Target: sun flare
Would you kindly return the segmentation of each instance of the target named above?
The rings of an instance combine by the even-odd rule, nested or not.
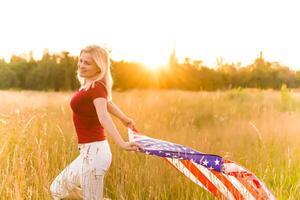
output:
[[[154,70],[158,70],[163,66],[161,65],[144,65],[147,69]]]
[[[168,63],[169,55],[167,54],[171,52],[160,52],[156,49],[148,49],[148,52],[144,52],[137,57],[138,61],[142,63],[144,66],[145,67],[150,70],[158,70],[164,66]],[[156,50],[156,55],[153,55],[153,51],[154,53]]]

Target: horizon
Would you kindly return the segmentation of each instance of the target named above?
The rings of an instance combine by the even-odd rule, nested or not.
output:
[[[70,56],[74,57],[79,56],[67,50],[63,50],[55,52],[51,52],[48,48],[44,48],[42,52],[37,53],[39,54],[35,54],[33,50],[32,50],[18,54],[13,54],[6,58],[0,55],[0,59],[4,59],[5,62],[10,63],[10,58],[11,60],[12,56],[17,56],[22,58],[29,59],[30,53],[34,54],[33,55],[33,60],[37,61],[41,60],[43,55],[44,51],[47,51],[50,55],[59,54],[63,52],[68,52]],[[260,51],[261,52],[258,52],[256,57],[255,57],[248,63],[243,63],[239,61],[233,62],[228,62],[227,63],[226,58],[220,57],[216,58],[215,60],[222,59],[219,61],[223,63],[221,64],[233,64],[237,67],[246,67],[249,65],[253,64],[253,63],[256,59],[260,57],[260,53],[262,53],[262,56],[265,61],[272,63],[274,62],[278,62],[280,65],[284,67],[288,67],[290,70],[299,71],[300,69],[295,69],[290,66],[285,65],[280,62],[279,62],[275,60],[269,60],[265,58],[264,52]],[[168,62],[165,63],[157,64],[156,66],[152,66],[148,64],[141,61],[136,60],[116,59],[115,60],[113,56],[110,57],[113,61],[118,62],[123,61],[128,62],[139,63],[145,66],[146,68],[154,70],[159,69],[166,65],[168,65]],[[185,58],[188,58],[192,60],[190,61],[200,61],[202,62],[204,67],[207,67],[213,69],[217,67],[218,67],[217,64],[213,65],[209,65],[204,61],[206,60],[196,59],[192,59],[191,57],[185,56],[187,57],[176,57],[178,61],[178,63],[183,63]],[[172,52],[169,53],[168,61],[169,61],[170,56]],[[176,49],[172,49],[175,50],[176,53]]]

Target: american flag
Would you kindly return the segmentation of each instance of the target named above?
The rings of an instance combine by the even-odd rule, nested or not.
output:
[[[252,172],[229,160],[223,159],[221,156],[203,153],[188,147],[170,142],[152,138],[141,134],[136,129],[134,130],[128,128],[129,141],[133,141],[139,144],[143,147],[140,152],[150,155],[153,155],[161,157],[166,160],[188,178],[199,186],[220,199],[239,200],[274,200],[276,199],[268,189]]]

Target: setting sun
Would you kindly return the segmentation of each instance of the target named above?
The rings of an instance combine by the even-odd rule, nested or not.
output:
[[[163,65],[159,65],[157,64],[158,65],[153,64],[149,65],[150,64],[144,64],[144,66],[148,69],[153,70],[157,70],[161,68],[162,66]]]
[[[145,57],[140,59],[140,60],[144,65],[147,69],[156,70],[160,69],[161,68],[168,63],[168,57],[164,58],[165,57],[151,57],[147,58],[145,55]],[[150,51],[149,53],[151,53]]]

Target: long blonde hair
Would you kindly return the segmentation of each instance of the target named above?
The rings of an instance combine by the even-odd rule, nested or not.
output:
[[[107,50],[99,46],[95,45],[91,45],[86,47],[81,50],[80,55],[83,53],[89,53],[99,69],[100,69],[100,73],[97,78],[90,83],[91,84],[86,84],[85,78],[80,77],[77,69],[77,77],[81,85],[80,89],[84,88],[83,89],[87,90],[91,87],[93,88],[95,84],[95,82],[101,80],[105,85],[107,91],[108,97],[108,101],[112,101],[112,88],[113,82],[111,74],[110,65],[110,59],[109,54]]]

